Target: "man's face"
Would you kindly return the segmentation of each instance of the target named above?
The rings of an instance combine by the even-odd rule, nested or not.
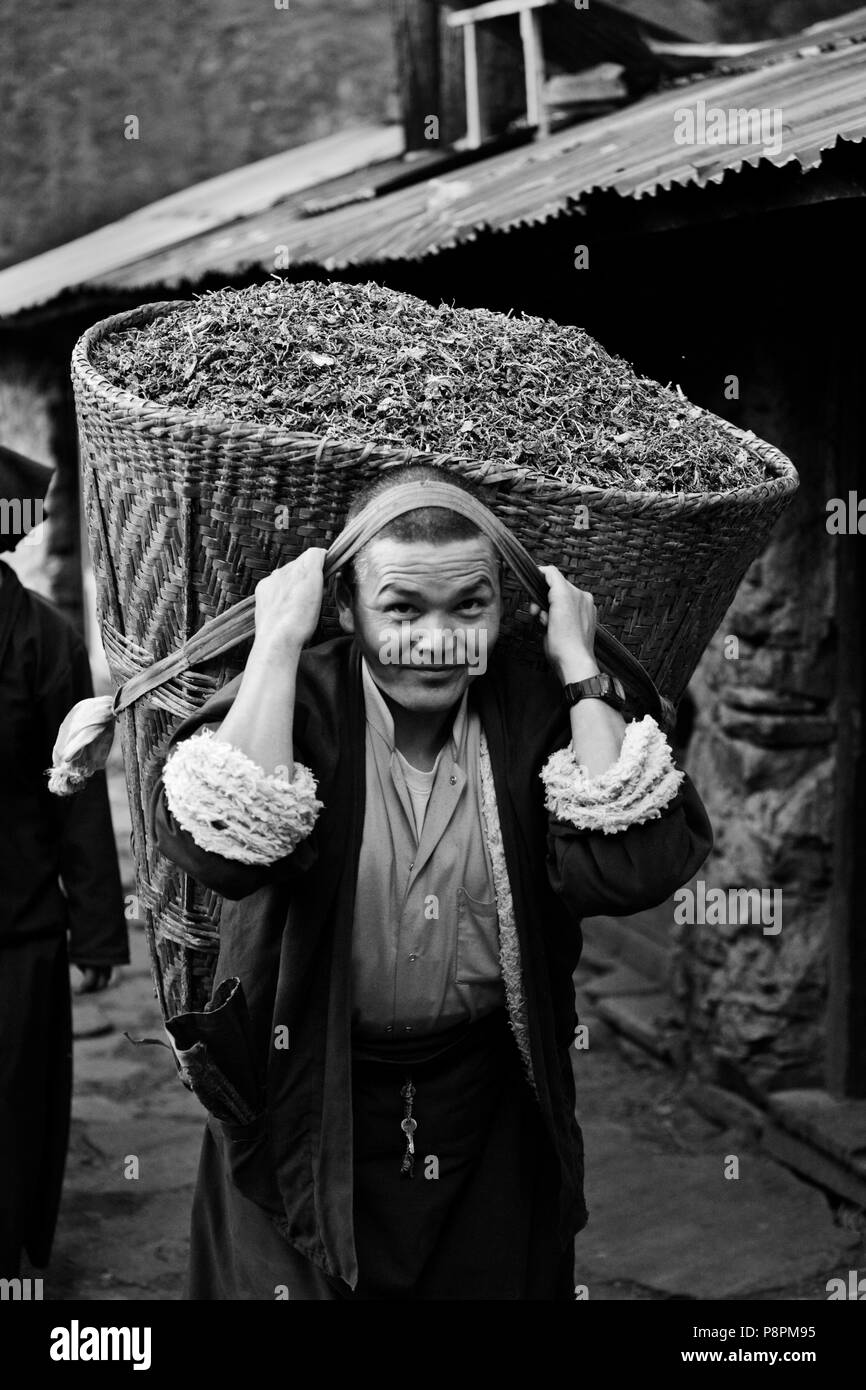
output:
[[[344,631],[354,633],[379,688],[399,706],[419,712],[444,712],[460,699],[473,675],[482,674],[498,636],[501,606],[498,560],[492,544],[485,536],[441,543],[407,542],[384,538],[369,542],[361,559],[353,603],[342,585],[337,592],[340,621]]]

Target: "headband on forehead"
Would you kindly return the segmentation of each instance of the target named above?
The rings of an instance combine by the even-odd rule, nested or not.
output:
[[[548,606],[548,591],[546,582],[525,548],[492,511],[472,495],[450,483],[424,479],[399,484],[371,500],[345,527],[328,550],[322,571],[326,580],[351,558],[389,522],[406,513],[428,507],[441,507],[460,514],[472,521],[489,538],[533,600],[546,610]]]

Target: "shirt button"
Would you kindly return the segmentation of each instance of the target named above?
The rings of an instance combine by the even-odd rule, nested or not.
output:
[[[410,954],[408,958],[410,962],[414,962],[417,958],[418,957],[414,954]]]
[[[412,1026],[405,1026],[403,1031],[408,1032],[413,1031]]]
[[[457,779],[456,775],[451,775],[450,779],[450,783],[451,785],[455,785],[457,783]]]
[[[414,868],[414,862],[416,861],[411,861],[409,865],[410,870]]]
[[[393,1025],[389,1025],[385,1027],[385,1029],[386,1033],[390,1033],[393,1032]]]

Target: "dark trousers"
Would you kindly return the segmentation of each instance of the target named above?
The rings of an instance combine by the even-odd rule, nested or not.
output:
[[[282,1238],[264,1210],[241,1194],[229,1178],[219,1126],[210,1121],[205,1134],[192,1216],[189,1297],[193,1299],[273,1299],[279,1296],[307,1299],[556,1300],[573,1298],[573,1248],[561,1248],[558,1231],[559,1168],[502,1011],[463,1031],[457,1042],[432,1056],[391,1047],[389,1056],[357,1057],[353,1064],[354,1224],[359,1270],[357,1290],[323,1273]],[[400,1174],[405,1147],[403,1085],[410,1076],[414,1086],[415,1164],[412,1178]]]
[[[39,1268],[48,1264],[57,1218],[69,1135],[72,1071],[72,1026],[66,937],[59,933],[50,938],[0,945],[0,1277],[17,1277],[23,1250]]]

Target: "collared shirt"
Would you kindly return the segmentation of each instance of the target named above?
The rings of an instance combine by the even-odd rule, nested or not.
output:
[[[464,693],[454,717],[451,730],[429,774],[412,768],[395,748],[393,717],[365,662],[361,660],[366,719],[366,805],[355,900],[352,955],[353,1027],[356,1036],[371,1039],[433,1033],[464,1020],[475,1020],[505,1002],[499,958],[498,921],[491,865],[481,814],[479,756],[481,724]]]

